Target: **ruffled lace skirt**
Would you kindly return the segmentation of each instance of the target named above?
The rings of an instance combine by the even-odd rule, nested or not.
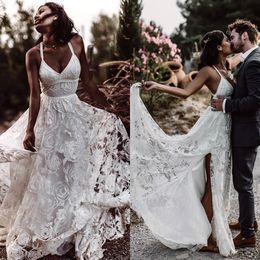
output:
[[[157,239],[167,246],[173,249],[184,248],[195,250],[207,245],[207,240],[212,232],[216,239],[221,254],[225,256],[235,253],[232,236],[228,224],[229,201],[231,168],[231,156],[229,135],[230,131],[230,117],[224,113],[211,111],[209,107],[192,128],[188,134],[171,136],[165,134],[149,114],[140,97],[138,87],[134,86],[131,89],[131,129],[131,202],[132,206],[140,216],[144,219],[145,223]],[[201,202],[205,189],[206,178],[205,169],[205,158],[207,154],[211,154],[211,176],[213,208],[214,214],[212,222],[210,224]]]
[[[129,209],[127,208],[129,199],[129,157],[128,136],[120,120],[114,115],[81,102],[75,94],[63,97],[50,97],[42,94],[40,109],[35,127],[37,153],[34,153],[24,150],[22,144],[28,119],[28,110],[23,114],[13,126],[0,136],[0,174],[1,193],[6,193],[6,187],[9,187],[0,209],[0,225],[6,227],[8,235],[6,241],[7,252],[9,260],[30,259],[37,259],[48,254],[64,255],[74,244],[76,253],[78,259],[100,259],[103,255],[102,246],[107,239],[115,239],[121,237],[124,233],[126,225],[129,221]]]

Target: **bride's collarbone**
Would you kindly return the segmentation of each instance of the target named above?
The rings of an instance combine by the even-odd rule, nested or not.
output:
[[[52,51],[43,51],[44,57],[44,62],[52,69],[59,73],[60,73],[66,68],[69,63],[71,59],[73,54],[69,51],[59,50],[61,51],[54,50],[50,50]]]

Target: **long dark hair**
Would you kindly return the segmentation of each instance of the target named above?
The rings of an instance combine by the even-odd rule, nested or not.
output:
[[[43,5],[43,6],[47,6],[52,10],[52,14],[58,15],[58,19],[54,21],[54,29],[53,33],[55,42],[62,44],[69,42],[72,37],[78,33],[73,32],[73,28],[77,31],[72,20],[70,19],[62,6],[53,2],[48,2]],[[43,39],[42,35],[41,37],[37,40],[36,45],[40,43]]]
[[[221,44],[225,36],[225,35],[222,31],[218,30],[214,30],[209,32],[204,35],[201,42],[202,52],[200,58],[199,69],[200,69],[205,66],[211,66],[218,63],[219,52],[217,46]]]

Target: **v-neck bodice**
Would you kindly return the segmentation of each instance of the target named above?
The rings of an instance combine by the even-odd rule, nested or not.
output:
[[[52,96],[57,97],[70,95],[75,93],[78,85],[78,81],[81,69],[79,60],[75,54],[72,46],[70,42],[67,42],[72,54],[70,60],[64,68],[60,73],[55,70],[46,63],[44,59],[43,50],[43,45],[41,41],[40,46],[41,65],[40,66],[39,73],[41,84],[41,88],[42,92],[48,96]]]

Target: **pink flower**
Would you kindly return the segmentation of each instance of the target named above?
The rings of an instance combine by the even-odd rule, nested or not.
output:
[[[177,45],[173,43],[172,44],[172,48],[177,49]]]
[[[153,53],[151,54],[152,58],[156,59],[155,58],[157,57],[155,53]]]
[[[143,64],[147,64],[147,60],[148,60],[147,56],[143,53],[141,56],[142,61],[143,59]]]
[[[177,56],[176,54],[173,60],[177,61],[181,63],[182,63],[182,61],[181,57],[177,54]]]
[[[136,63],[133,71],[140,72],[140,77],[144,76],[149,79],[151,73],[153,73],[154,69],[159,64],[168,60],[174,60],[182,61],[179,55],[180,51],[177,47],[177,45],[171,41],[170,37],[165,34],[163,34],[161,29],[155,25],[151,25],[147,26],[142,23],[142,36],[144,40],[144,46],[138,51],[136,59]]]
[[[170,54],[173,58],[176,54],[176,51],[174,50],[172,50]]]

